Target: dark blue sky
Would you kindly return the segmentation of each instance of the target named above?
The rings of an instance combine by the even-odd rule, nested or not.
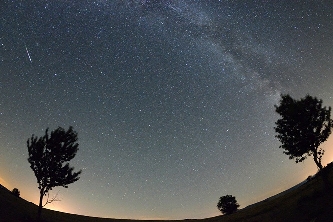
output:
[[[83,169],[81,179],[67,189],[58,188],[61,201],[49,206],[57,210],[94,216],[141,219],[154,218],[176,219],[209,217],[219,214],[216,204],[220,196],[228,194],[234,195],[243,207],[281,191],[301,181],[317,170],[312,159],[297,165],[281,152],[273,127],[278,117],[274,110],[281,93],[289,93],[297,99],[308,94],[324,99],[324,105],[333,106],[333,76],[333,3],[329,1],[260,1],[148,0],[80,1],[52,0],[12,1],[6,0],[0,2],[0,182],[9,188],[18,187],[24,198],[37,203],[38,193],[36,180],[27,161],[26,140],[33,134],[41,137],[48,126],[52,130],[59,126],[66,128],[72,125],[79,135],[79,152],[71,164],[77,169]],[[333,153],[327,149],[323,164],[333,161]],[[329,149],[333,143],[329,141],[322,146]]]

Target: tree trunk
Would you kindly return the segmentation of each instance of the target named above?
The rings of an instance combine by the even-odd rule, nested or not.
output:
[[[316,149],[313,153],[314,161],[319,169],[320,172],[323,168],[323,167],[320,160],[318,160],[318,157]]]
[[[324,186],[324,187],[326,190],[330,190],[332,186],[329,180],[328,176],[328,172],[327,168],[323,169],[323,167],[321,163],[321,160],[318,160],[318,157],[317,152],[313,152],[314,160],[316,164],[319,169],[319,176],[320,174],[323,180]]]
[[[44,188],[40,190],[40,197],[38,209],[37,221],[39,222],[41,218],[41,213],[43,205],[42,203],[43,203],[44,192]]]

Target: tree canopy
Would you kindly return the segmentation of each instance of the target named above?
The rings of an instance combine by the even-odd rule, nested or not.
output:
[[[19,197],[20,197],[20,192],[18,188],[13,188],[12,193],[14,196]]]
[[[276,121],[276,127],[274,128],[277,134],[276,136],[282,144],[278,147],[284,149],[285,154],[289,155],[289,159],[295,159],[296,163],[304,161],[309,156],[313,156],[314,161],[319,169],[323,169],[321,162],[322,157],[325,151],[319,147],[322,143],[326,141],[330,134],[333,125],[333,121],[330,117],[331,107],[326,108],[322,106],[322,101],[316,98],[308,95],[298,100],[293,99],[289,94],[281,95],[280,105],[275,105],[276,112],[282,117]]]
[[[69,166],[69,161],[74,158],[78,150],[79,145],[77,142],[78,139],[77,134],[71,126],[66,132],[63,128],[59,127],[50,133],[50,136],[47,128],[46,130],[45,135],[39,138],[33,135],[30,139],[27,140],[27,144],[29,155],[28,161],[29,161],[31,169],[33,170],[39,185],[38,187],[40,191],[40,198],[38,216],[40,219],[43,198],[53,187],[60,186],[67,188],[69,184],[73,183],[78,180],[82,170],[74,173],[74,168]]]
[[[220,213],[227,214],[231,214],[235,212],[236,212],[240,205],[237,202],[235,197],[231,195],[226,195],[221,197],[220,197],[219,201],[217,205],[217,208],[222,212]]]

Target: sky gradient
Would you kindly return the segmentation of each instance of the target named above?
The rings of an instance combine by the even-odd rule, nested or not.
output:
[[[234,195],[242,208],[297,184],[316,172],[315,163],[310,158],[303,163],[297,164],[282,152],[273,127],[278,117],[273,106],[278,103],[281,93],[288,93],[296,99],[308,94],[323,99],[325,106],[333,106],[333,1],[274,1],[146,0],[72,0],[30,0],[3,0],[0,5],[0,183],[11,189],[18,188],[25,199],[37,204],[39,195],[38,185],[27,160],[28,155],[26,141],[33,134],[41,137],[48,126],[52,130],[60,126],[66,129],[72,125],[78,133],[79,151],[71,163],[77,170],[82,169],[81,179],[67,188],[55,188],[50,195],[59,191],[60,201],[46,206],[52,209],[91,216],[140,219],[169,219],[204,218],[219,215],[216,205],[220,196],[228,194]],[[326,150],[323,160],[324,166],[333,160],[333,138],[321,146]]]

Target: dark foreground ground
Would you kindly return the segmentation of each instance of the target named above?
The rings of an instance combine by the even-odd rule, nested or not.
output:
[[[241,210],[231,215],[223,216],[219,216],[211,218],[194,220],[175,220],[171,222],[234,222],[238,221],[251,222],[268,221],[266,222],[283,221],[293,221],[306,222],[333,221],[333,164],[331,164],[324,169],[330,182],[329,186],[324,186],[322,175],[318,175],[308,182],[296,188],[287,191],[256,204]],[[4,188],[0,188],[0,221],[17,222],[28,222],[35,220],[37,212],[37,206],[23,199],[13,196],[11,192]],[[111,219],[83,216],[59,212],[46,209],[43,209],[42,216],[44,222],[115,222],[135,222],[135,220]],[[144,222],[152,222],[148,220]]]

